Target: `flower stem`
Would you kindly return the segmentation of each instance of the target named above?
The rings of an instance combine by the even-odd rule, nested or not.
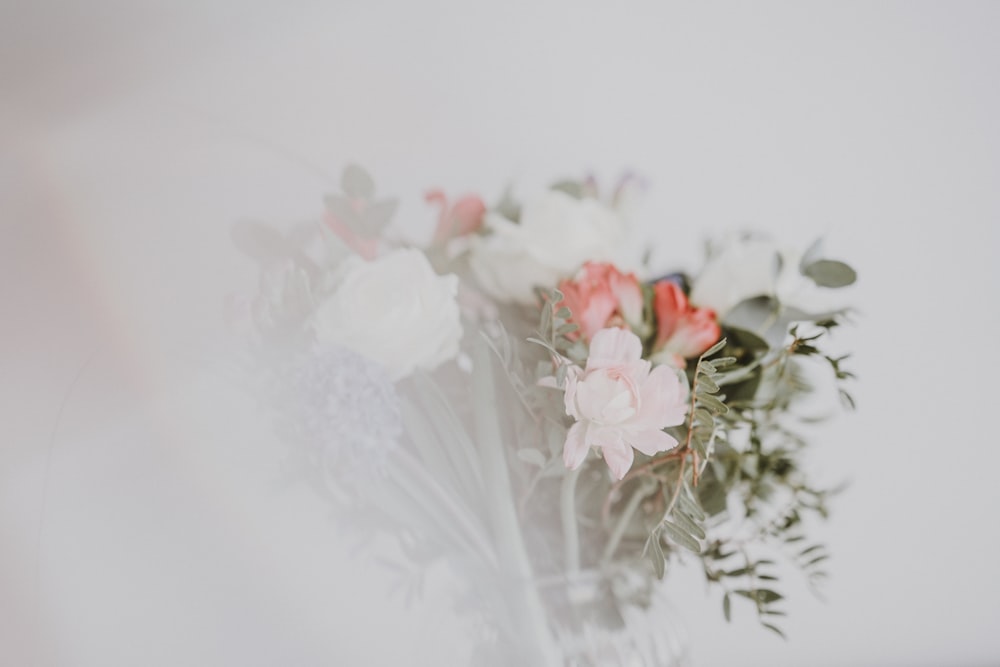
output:
[[[521,647],[532,659],[530,664],[555,664],[554,651],[549,633],[548,614],[534,581],[534,573],[512,492],[497,413],[491,354],[485,341],[481,341],[474,352],[475,366],[478,370],[473,380],[473,398],[475,407],[475,430],[484,466],[486,491],[499,569],[499,583],[504,586],[501,597],[509,604],[509,618],[513,626],[520,623],[520,631],[515,639],[522,642]]]
[[[616,524],[610,536],[607,544],[602,555],[602,564],[606,564],[610,562],[633,516],[644,498],[648,495],[649,490],[649,485],[642,483],[630,498]]]
[[[571,471],[563,478],[561,490],[561,514],[564,538],[566,573],[567,577],[572,577],[580,570],[580,546],[575,504],[575,493],[577,481],[583,466]]]

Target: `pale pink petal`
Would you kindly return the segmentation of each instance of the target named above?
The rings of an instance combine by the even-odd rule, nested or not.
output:
[[[658,430],[668,426],[674,426],[683,423],[688,409],[686,384],[672,367],[660,365],[653,369],[640,388],[642,403],[640,411],[634,422],[644,427]]]
[[[587,372],[595,369],[619,367],[630,362],[638,361],[641,357],[642,351],[642,345],[640,339],[630,331],[618,328],[605,328],[597,332],[592,338],[587,363]]]
[[[576,398],[578,385],[579,369],[575,366],[568,369],[566,379],[566,386],[564,399],[566,414],[579,420],[581,416],[578,412]]]
[[[603,395],[602,378],[591,375],[586,377],[581,381],[575,383],[574,389],[573,404],[576,412],[575,417],[579,419],[592,419],[598,416],[606,401]],[[567,408],[570,406],[567,398]]]
[[[674,437],[660,430],[646,430],[638,432],[626,434],[625,439],[627,443],[644,454],[651,456],[659,452],[666,451],[677,446],[678,442]]]
[[[583,462],[586,458],[590,448],[586,441],[586,436],[587,428],[583,422],[575,422],[568,432],[564,446],[563,458],[564,463],[568,469],[573,470],[577,469]]]
[[[631,467],[634,460],[633,448],[620,439],[618,441],[610,444],[602,445],[602,454],[614,477],[619,480],[622,479]]]

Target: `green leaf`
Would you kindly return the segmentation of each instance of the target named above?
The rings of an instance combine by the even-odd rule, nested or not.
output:
[[[354,164],[349,164],[342,173],[341,178],[341,187],[343,192],[351,198],[368,199],[374,195],[374,183],[367,171],[358,165]]]
[[[701,547],[697,540],[686,532],[678,525],[666,520],[661,523],[668,537],[677,544],[697,554],[701,554]]]
[[[697,400],[699,404],[717,413],[724,414],[728,412],[728,407],[720,400],[713,395],[709,394],[699,394]]]
[[[369,237],[377,237],[387,227],[396,211],[399,203],[398,199],[387,199],[373,203],[362,211],[363,226],[362,235]]]
[[[694,499],[685,491],[680,492],[678,499],[678,504],[682,511],[690,516],[700,522],[706,520],[706,515],[695,499]]]
[[[762,623],[762,626],[770,630],[775,633],[783,639],[788,639],[785,635],[779,628],[772,624],[768,623]]]
[[[783,596],[775,591],[768,589],[758,589],[754,592],[756,593],[756,598],[760,603],[766,604],[783,599]]]
[[[584,192],[583,185],[577,181],[564,180],[556,183],[551,186],[551,189],[565,193],[576,199],[582,199]]]
[[[705,352],[701,356],[705,358],[709,357],[722,349],[726,346],[727,342],[727,338],[723,338],[715,344]]]
[[[338,221],[346,226],[352,231],[360,234],[363,230],[363,224],[358,214],[354,209],[349,200],[339,195],[330,195],[324,198],[324,204],[331,215]]]
[[[845,287],[854,283],[857,278],[856,272],[849,266],[842,262],[834,260],[818,260],[803,268],[802,273],[813,280],[816,284],[822,287],[835,288]]]
[[[701,407],[697,407],[694,414],[696,422],[707,427],[714,428],[715,423],[715,419],[711,412]]]
[[[730,596],[727,592],[723,598],[723,611],[726,622],[731,622],[731,601]]]
[[[801,565],[804,568],[808,568],[813,566],[830,558],[830,554],[822,554]]]
[[[750,331],[736,327],[727,327],[727,334],[728,338],[732,338],[732,347],[745,348],[755,352],[767,351],[770,347],[766,340],[765,340],[758,335]]]
[[[655,529],[650,535],[646,543],[646,551],[648,551],[653,564],[654,571],[658,579],[664,578],[666,560],[659,541],[659,533]]]
[[[782,595],[772,590],[766,589],[756,589],[752,590],[742,589],[737,589],[732,592],[763,605],[783,599]]]
[[[695,430],[692,434],[690,442],[692,447],[701,458],[706,458],[708,454],[704,439]]]
[[[713,394],[719,392],[719,387],[708,375],[701,374],[697,377],[696,382],[698,388],[706,392]]]
[[[705,539],[705,534],[704,529],[700,526],[690,517],[682,511],[679,512],[675,511],[671,515],[678,526],[682,528],[687,533],[698,539]]]
[[[558,335],[566,335],[575,332],[580,329],[578,324],[572,323],[568,323],[560,326],[555,330]]]

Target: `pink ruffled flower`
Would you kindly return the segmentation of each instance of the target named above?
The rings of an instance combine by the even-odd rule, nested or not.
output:
[[[586,368],[572,367],[567,375],[565,394],[565,413],[577,420],[568,433],[564,448],[564,463],[571,471],[582,464],[592,447],[599,447],[615,479],[622,479],[631,467],[634,459],[633,448],[650,456],[677,446],[677,440],[663,431],[665,427],[681,424],[685,420],[687,388],[674,370],[668,366],[651,367],[651,362],[641,359],[642,347],[640,339],[632,331],[616,328],[607,328],[596,332],[591,343]]]
[[[565,298],[560,304],[568,307],[572,314],[572,321],[578,325],[585,340],[590,340],[602,328],[628,326],[635,330],[641,328],[643,316],[643,294],[639,283],[634,274],[624,274],[611,264],[607,263],[587,262],[573,280],[564,280],[558,285]]]
[[[661,281],[654,286],[654,309],[657,320],[657,333],[653,350],[653,360],[670,363],[679,368],[684,368],[687,359],[698,356],[718,341],[722,333],[714,311],[707,308],[696,308],[690,304],[682,289],[671,281]]]
[[[475,195],[466,195],[450,203],[442,190],[432,190],[425,195],[426,202],[440,205],[440,213],[433,240],[435,244],[444,243],[451,239],[468,235],[475,232],[481,228],[486,210],[486,206],[480,197]]]

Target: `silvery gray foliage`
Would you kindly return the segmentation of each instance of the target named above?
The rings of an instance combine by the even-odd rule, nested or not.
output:
[[[335,483],[348,485],[382,476],[392,451],[396,449],[403,432],[399,396],[385,369],[380,365],[348,349],[337,346],[317,346],[310,351],[298,354],[276,365],[272,389],[278,414],[278,428],[281,435],[300,449],[300,453]]]

